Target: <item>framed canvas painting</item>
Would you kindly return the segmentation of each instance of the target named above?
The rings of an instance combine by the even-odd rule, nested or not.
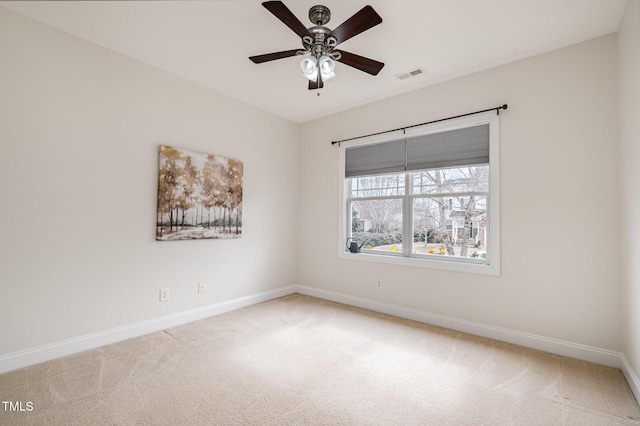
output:
[[[156,241],[179,240],[233,238],[239,238],[242,234],[243,165],[241,161],[210,154],[199,153],[164,145],[160,145],[159,162]]]

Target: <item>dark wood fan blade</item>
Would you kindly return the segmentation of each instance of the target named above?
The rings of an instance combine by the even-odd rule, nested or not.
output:
[[[337,43],[339,44],[381,23],[382,19],[369,4],[344,22],[330,33],[327,37],[333,36],[337,39]]]
[[[254,56],[249,57],[250,60],[257,64],[270,61],[284,58],[288,57],[295,56],[300,49],[289,50]]]
[[[372,75],[377,75],[384,66],[385,64],[381,62],[348,52],[340,50],[335,50],[341,53],[341,58],[336,60],[345,64]]]
[[[263,6],[292,30],[302,38],[305,36],[312,36],[308,29],[302,23],[281,1],[268,1],[262,3]]]
[[[320,73],[318,73],[318,76],[316,81],[309,80],[308,90],[315,90],[319,88],[323,88],[324,84]]]

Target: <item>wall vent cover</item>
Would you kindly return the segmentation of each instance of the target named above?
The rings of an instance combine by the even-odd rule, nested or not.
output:
[[[407,79],[411,77],[415,77],[424,73],[424,69],[423,68],[419,68],[411,71],[398,74],[395,75],[397,79],[402,80],[403,80]]]

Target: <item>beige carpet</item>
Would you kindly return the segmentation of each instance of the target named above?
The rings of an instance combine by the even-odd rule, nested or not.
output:
[[[0,404],[0,425],[13,425],[321,425],[640,425],[640,410],[620,370],[613,369],[358,309],[301,295],[293,295],[157,333],[0,375],[0,400],[32,402],[33,411],[6,412]]]

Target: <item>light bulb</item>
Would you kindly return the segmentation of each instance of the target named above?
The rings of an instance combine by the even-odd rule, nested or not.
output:
[[[319,67],[322,77],[323,81],[326,81],[334,77],[335,77],[335,63],[332,59],[327,56],[322,56],[319,61]]]
[[[318,73],[317,65],[317,61],[315,57],[311,56],[302,60],[300,64],[304,77],[312,81],[316,81]]]

